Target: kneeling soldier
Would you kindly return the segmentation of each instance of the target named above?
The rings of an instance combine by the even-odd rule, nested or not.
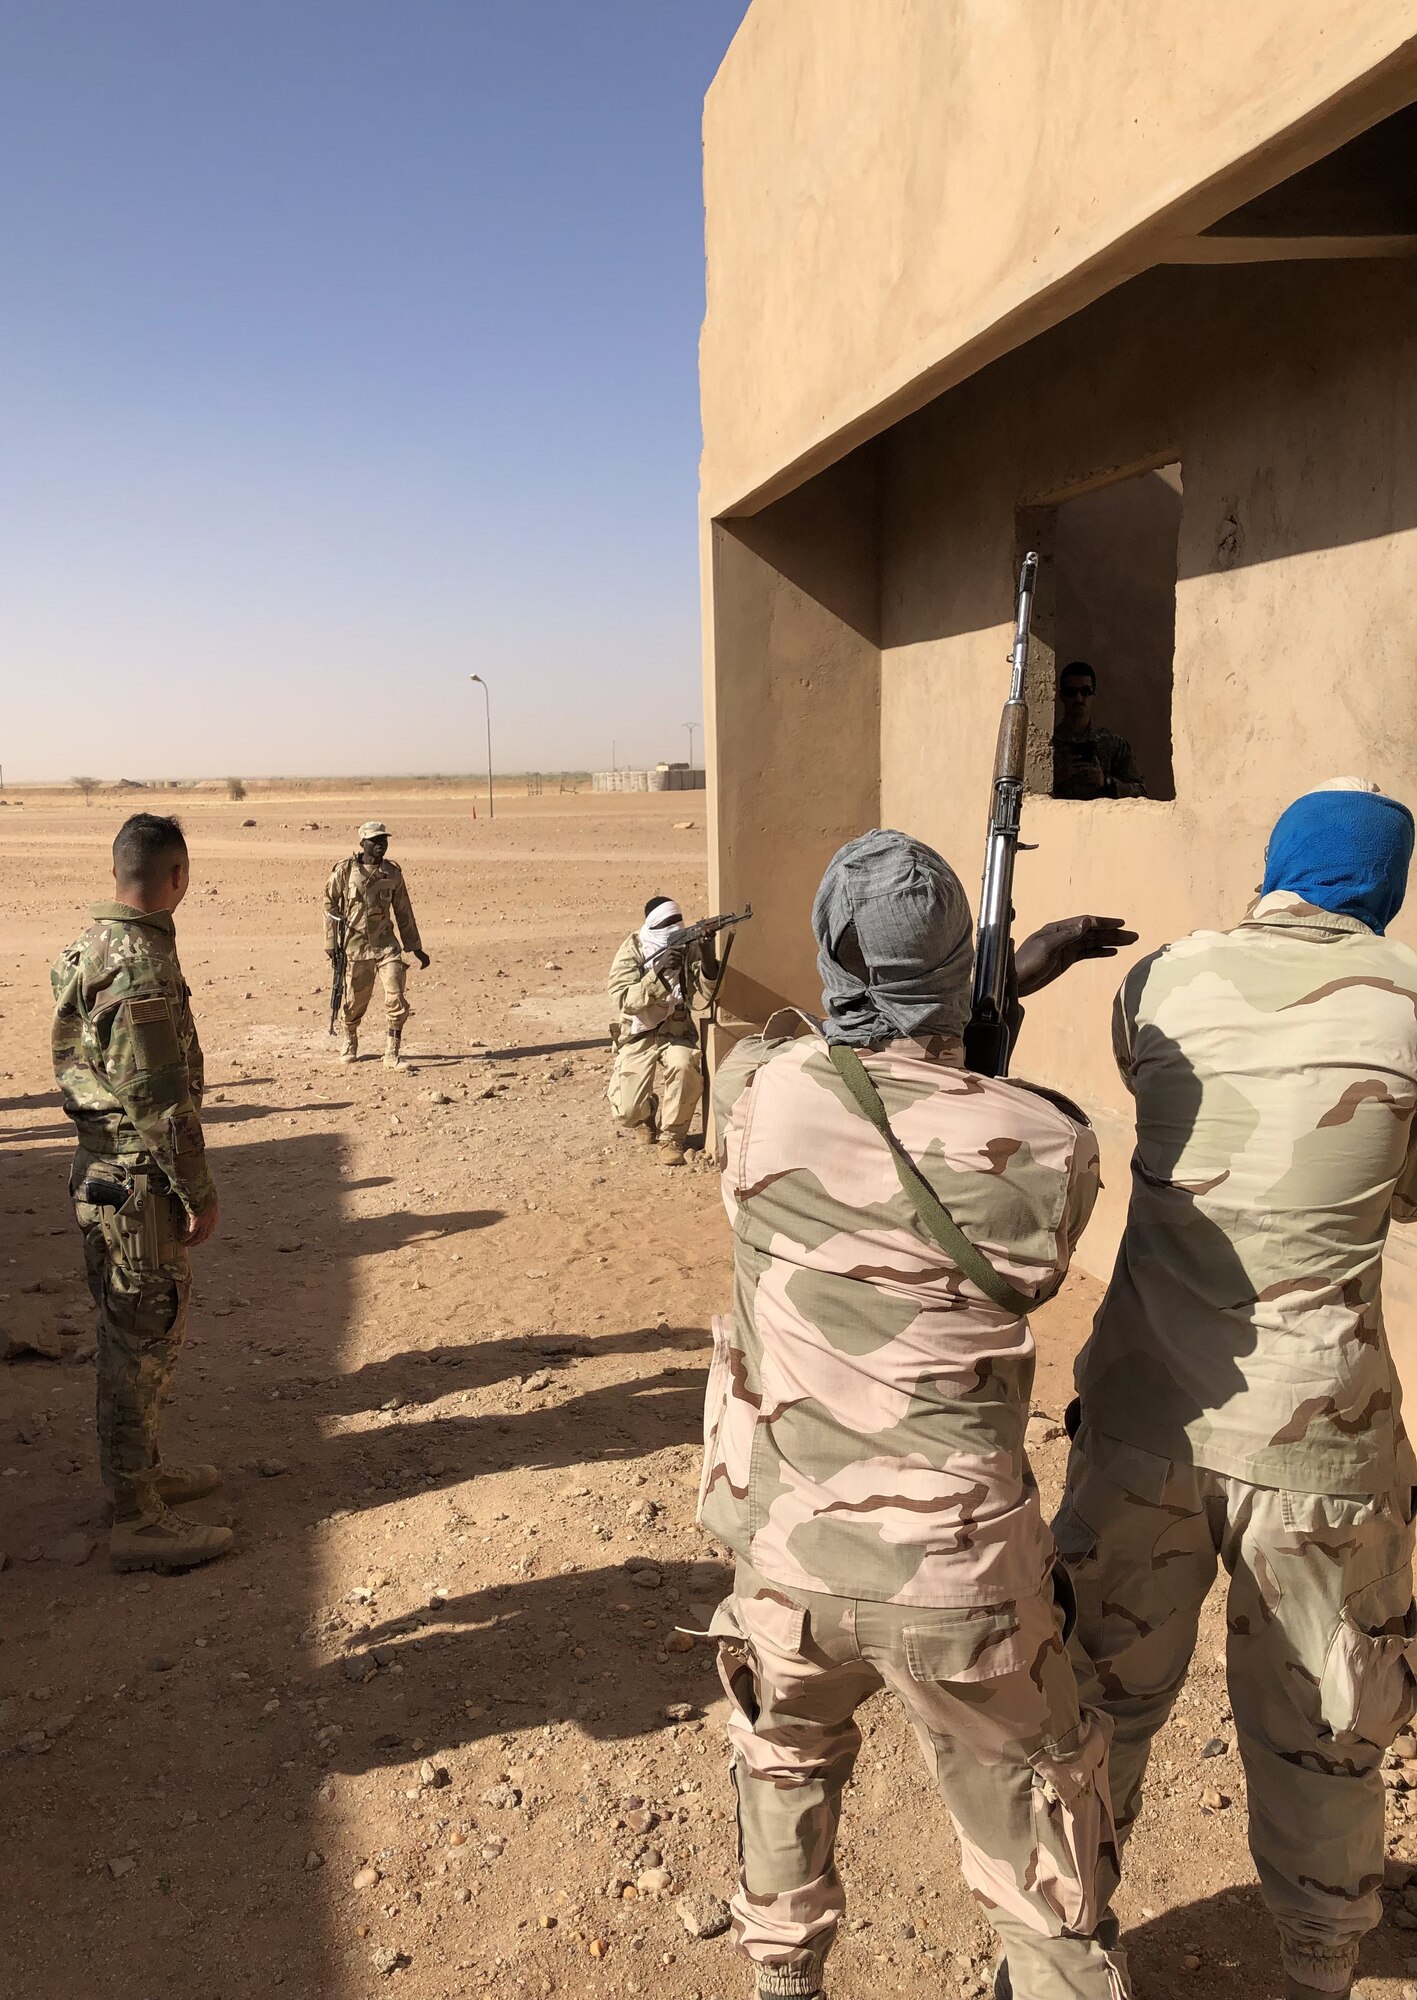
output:
[[[735,1934],[756,1969],[759,1996],[816,1996],[845,1901],[833,1857],[842,1796],[861,1744],[854,1711],[884,1684],[904,1705],[959,1834],[964,1874],[1007,1947],[995,1991],[1036,2000],[1118,2000],[1128,1991],[1114,1925],[1097,1930],[1116,1877],[1105,1724],[1080,1701],[1067,1642],[1067,1594],[1023,1445],[1036,1357],[1026,1310],[1057,1290],[1098,1191],[1097,1148],[1091,1131],[1030,1086],[965,1071],[961,1036],[969,1003],[973,940],[967,899],[954,873],[934,851],[897,833],[875,831],[841,849],[828,868],[812,911],[827,1015],[824,1034],[777,1040],[778,1017],[724,1061],[713,1087],[725,1199],[734,1227],[735,1316],[716,1327],[700,1520],[737,1555],[734,1591],[716,1615],[739,1811],[741,1879],[733,1904]],[[1098,920],[1074,919],[1025,945],[1035,988],[1080,955],[1109,955],[1122,934]]]
[[[678,903],[661,895],[647,902],[643,926],[624,940],[614,959],[609,978],[609,995],[620,1016],[612,1029],[617,1050],[606,1095],[622,1131],[651,1144],[657,1135],[667,1166],[683,1165],[686,1136],[702,1095],[702,1068],[694,1006],[706,1000],[705,982],[717,978],[718,964],[710,946],[695,943],[676,953],[666,949],[685,923]]]

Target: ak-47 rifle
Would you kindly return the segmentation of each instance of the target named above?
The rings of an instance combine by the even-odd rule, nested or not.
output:
[[[1031,551],[1023,557],[1018,584],[1009,696],[1003,707],[998,734],[979,913],[971,1011],[964,1037],[966,1066],[979,1074],[1001,1076],[1007,1073],[1012,1033],[1008,1017],[1008,993],[1012,956],[1012,890],[1015,859],[1020,839],[1028,714],[1024,688],[1032,608],[1039,558]]]
[[[690,946],[706,942],[723,930],[750,919],[753,913],[749,902],[742,912],[718,915],[681,928],[669,934],[664,944],[646,960],[646,972],[654,972],[665,959],[680,955]]]
[[[336,1033],[337,1022],[344,994],[346,974],[346,957],[345,942],[346,920],[342,915],[332,919],[335,927],[334,940],[334,949],[331,955],[332,965],[332,978],[329,1031],[332,1036]]]

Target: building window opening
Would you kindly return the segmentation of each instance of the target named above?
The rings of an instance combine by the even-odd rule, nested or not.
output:
[[[1174,462],[1021,515],[1020,541],[1038,548],[1041,560],[1028,691],[1033,712],[1028,776],[1030,788],[1062,799],[1086,801],[1139,797],[1173,799],[1172,718],[1177,562],[1182,496],[1181,465]]]

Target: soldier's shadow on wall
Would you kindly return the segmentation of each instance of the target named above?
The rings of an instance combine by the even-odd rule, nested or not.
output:
[[[1254,1313],[1258,1302],[1253,1281],[1231,1238],[1196,1205],[1198,1195],[1214,1193],[1222,1204],[1231,1162],[1198,1158],[1192,1146],[1206,1093],[1214,1097],[1216,1085],[1202,1077],[1175,1041],[1148,1024],[1139,1031],[1135,1054],[1139,1087],[1162,1111],[1139,1129],[1134,1169],[1160,1198],[1168,1200],[1168,1222],[1175,1236],[1162,1245],[1139,1231],[1127,1251],[1143,1281],[1154,1288],[1162,1271],[1184,1268],[1188,1278],[1204,1288],[1204,1300],[1223,1311],[1230,1336],[1224,1348],[1213,1337],[1193,1359],[1207,1386],[1204,1406],[1149,1350],[1145,1326],[1137,1329],[1137,1343],[1117,1349],[1117,1368],[1124,1373],[1128,1398],[1139,1406],[1151,1399],[1167,1413],[1168,1431],[1223,1406],[1247,1387],[1240,1361],[1257,1347]],[[1185,1295],[1172,1285],[1175,1312],[1163,1332],[1183,1344]],[[1148,1088],[1147,1072],[1165,1076],[1164,1088]],[[1237,1126],[1231,1154],[1244,1142]],[[1228,1108],[1242,1115],[1240,1102]]]

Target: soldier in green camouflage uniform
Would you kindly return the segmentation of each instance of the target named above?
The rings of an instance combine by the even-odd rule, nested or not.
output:
[[[112,1558],[119,1569],[191,1567],[222,1553],[232,1542],[230,1529],[206,1526],[174,1513],[173,1506],[213,1491],[220,1479],[214,1466],[180,1468],[163,1463],[158,1444],[161,1409],[183,1336],[190,1285],[189,1246],[205,1241],[217,1224],[218,1200],[206,1163],[201,1125],[202,1055],[175,946],[173,915],[189,883],[187,850],[178,821],[143,813],[126,822],[113,844],[117,901],[93,906],[93,923],[53,967],[53,1064],[65,1111],[75,1124],[79,1144],[70,1179],[90,1290],[97,1310],[97,1427],[102,1477],[113,1501]],[[90,1176],[125,1198],[120,1206],[94,1204]]]
[[[1110,1766],[1121,1838],[1136,1820],[1148,1751],[1184,1680],[1217,1564],[1227,1571],[1229,1692],[1248,1785],[1250,1847],[1279,1935],[1290,1996],[1348,1993],[1361,1937],[1378,1919],[1384,1856],[1381,1758],[1417,1701],[1417,1626],[1411,1594],[1413,1464],[1383,1325],[1379,1277],[1389,1219],[1417,1216],[1417,955],[1381,934],[1401,903],[1413,833],[1406,807],[1346,783],[1305,796],[1280,819],[1270,843],[1264,893],[1237,930],[1197,933],[1143,960],[1123,983],[1113,1028],[1119,1069],[1137,1103],[1130,1214],[1110,1287],[1077,1371],[1081,1415],[1056,1536],[1077,1588],[1080,1638],[1097,1665],[1102,1702],[1116,1726]]]
[[[1036,1352],[1026,1316],[984,1294],[942,1248],[903,1189],[889,1145],[861,1112],[829,1056],[828,1040],[856,1046],[900,1144],[985,1261],[1025,1301],[1047,1297],[1060,1283],[1099,1187],[1094,1135],[1035,1089],[966,1072],[961,1039],[972,963],[970,911],[959,882],[936,853],[896,833],[874,832],[842,849],[827,871],[814,912],[828,1012],[826,1033],[786,1039],[798,1021],[781,1015],[724,1061],[713,1087],[725,1199],[734,1230],[735,1314],[716,1325],[699,1519],[737,1555],[734,1593],[715,1614],[739,1809],[741,1880],[732,1905],[735,1935],[756,1968],[759,1995],[816,1995],[845,1902],[833,1855],[841,1802],[861,1742],[854,1711],[884,1684],[902,1700],[956,1826],[965,1876],[1008,1948],[998,1988],[1039,2000],[1117,2000],[1126,1993],[1124,1962],[1097,1922],[1115,1880],[1104,1723],[1079,1702],[1049,1535],[1023,1445]],[[1112,949],[1073,930],[1043,980],[1080,952]]]
[[[340,1059],[351,1063],[358,1058],[358,1027],[370,1003],[376,978],[383,983],[387,1039],[383,1059],[386,1067],[402,1068],[401,1036],[411,1010],[406,997],[406,968],[402,953],[409,951],[426,971],[432,961],[422,946],[401,868],[387,857],[388,831],[383,822],[371,821],[358,828],[359,852],[336,863],[328,879],[325,894],[326,953],[332,958],[341,945],[346,959]]]

